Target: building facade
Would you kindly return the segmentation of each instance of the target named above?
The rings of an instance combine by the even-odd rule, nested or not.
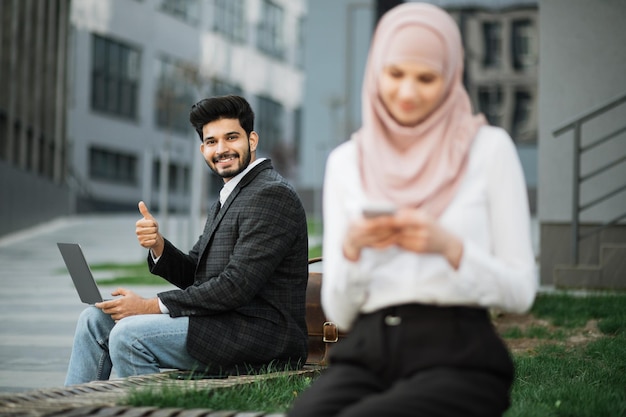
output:
[[[306,16],[305,1],[264,0],[72,0],[72,20],[68,132],[70,147],[70,172],[77,196],[77,211],[134,210],[138,200],[143,199],[149,207],[162,212],[183,212],[206,209],[210,197],[218,193],[222,181],[209,173],[199,152],[199,138],[187,120],[192,103],[207,96],[239,93],[249,100],[256,114],[255,128],[260,134],[260,155],[271,157],[278,170],[289,179],[293,176],[302,102],[303,70],[303,23]]]
[[[511,2],[505,6],[501,4],[496,8],[485,3],[483,7],[453,6],[447,7],[459,24],[465,45],[465,84],[475,109],[484,114],[491,125],[502,127],[510,134],[516,145],[525,175],[531,211],[536,212],[537,178],[538,99],[539,52],[539,29],[538,18],[539,14],[536,2]]]
[[[619,0],[592,2],[584,0],[540,0],[541,58],[539,108],[539,177],[538,216],[541,240],[540,274],[542,284],[566,288],[607,289],[626,289],[626,48],[626,32],[623,27],[626,16],[626,2]]]
[[[537,188],[537,94],[539,37],[538,28],[538,9],[536,0],[425,0],[448,10],[458,23],[465,45],[465,83],[475,111],[484,113],[491,124],[502,127],[510,133],[516,145],[524,170],[531,210],[535,211]],[[361,86],[370,40],[378,18],[386,10],[403,2],[395,0],[310,0],[308,6],[306,59],[305,104],[303,143],[301,154],[302,167],[299,184],[302,196],[306,196],[314,216],[321,218],[321,191],[325,160],[331,150],[347,139],[361,124]]]
[[[66,183],[68,150],[66,116],[66,79],[70,6],[70,0],[37,1],[33,0],[2,0],[0,4],[0,236],[67,214],[72,210],[71,197]]]

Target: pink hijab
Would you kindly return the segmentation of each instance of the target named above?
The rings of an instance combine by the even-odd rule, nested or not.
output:
[[[483,115],[473,116],[469,98],[462,83],[463,63],[463,51],[457,23],[443,10],[433,5],[420,3],[405,3],[387,12],[380,21],[375,32],[368,58],[362,92],[362,107],[363,125],[354,135],[358,148],[360,173],[366,195],[372,201],[391,202],[400,207],[420,207],[437,217],[441,215],[452,199],[467,167],[470,146],[479,128],[486,123]],[[427,64],[443,73],[446,89],[442,102],[423,120],[415,126],[402,126],[390,116],[378,94],[378,77],[385,65],[394,62],[402,62],[408,60]]]

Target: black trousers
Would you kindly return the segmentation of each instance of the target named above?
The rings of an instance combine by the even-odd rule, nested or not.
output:
[[[485,309],[464,307],[446,307],[413,304],[388,308],[371,314],[360,315],[348,336],[331,349],[328,366],[310,387],[297,398],[288,413],[289,417],[336,417],[447,416],[501,416],[509,405],[509,395],[514,373],[512,361],[505,345],[495,331]]]

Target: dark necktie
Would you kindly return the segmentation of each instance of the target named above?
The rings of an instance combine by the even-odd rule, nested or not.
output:
[[[216,218],[221,208],[221,204],[219,200],[218,198],[218,200],[215,204],[213,216],[213,218]]]

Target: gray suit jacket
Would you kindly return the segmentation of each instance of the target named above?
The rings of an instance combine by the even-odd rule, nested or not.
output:
[[[244,366],[259,366],[273,362],[279,364],[305,362],[307,355],[307,328],[305,318],[305,300],[308,275],[308,243],[306,217],[300,200],[294,189],[274,170],[269,160],[265,160],[248,172],[236,187],[220,210],[215,203],[210,212],[203,233],[188,255],[182,252],[166,241],[164,252],[156,265],[148,255],[151,272],[160,276],[182,289],[163,292],[157,295],[169,310],[172,317],[189,316],[190,320],[186,349],[195,358],[206,365],[210,372],[218,372]]]

